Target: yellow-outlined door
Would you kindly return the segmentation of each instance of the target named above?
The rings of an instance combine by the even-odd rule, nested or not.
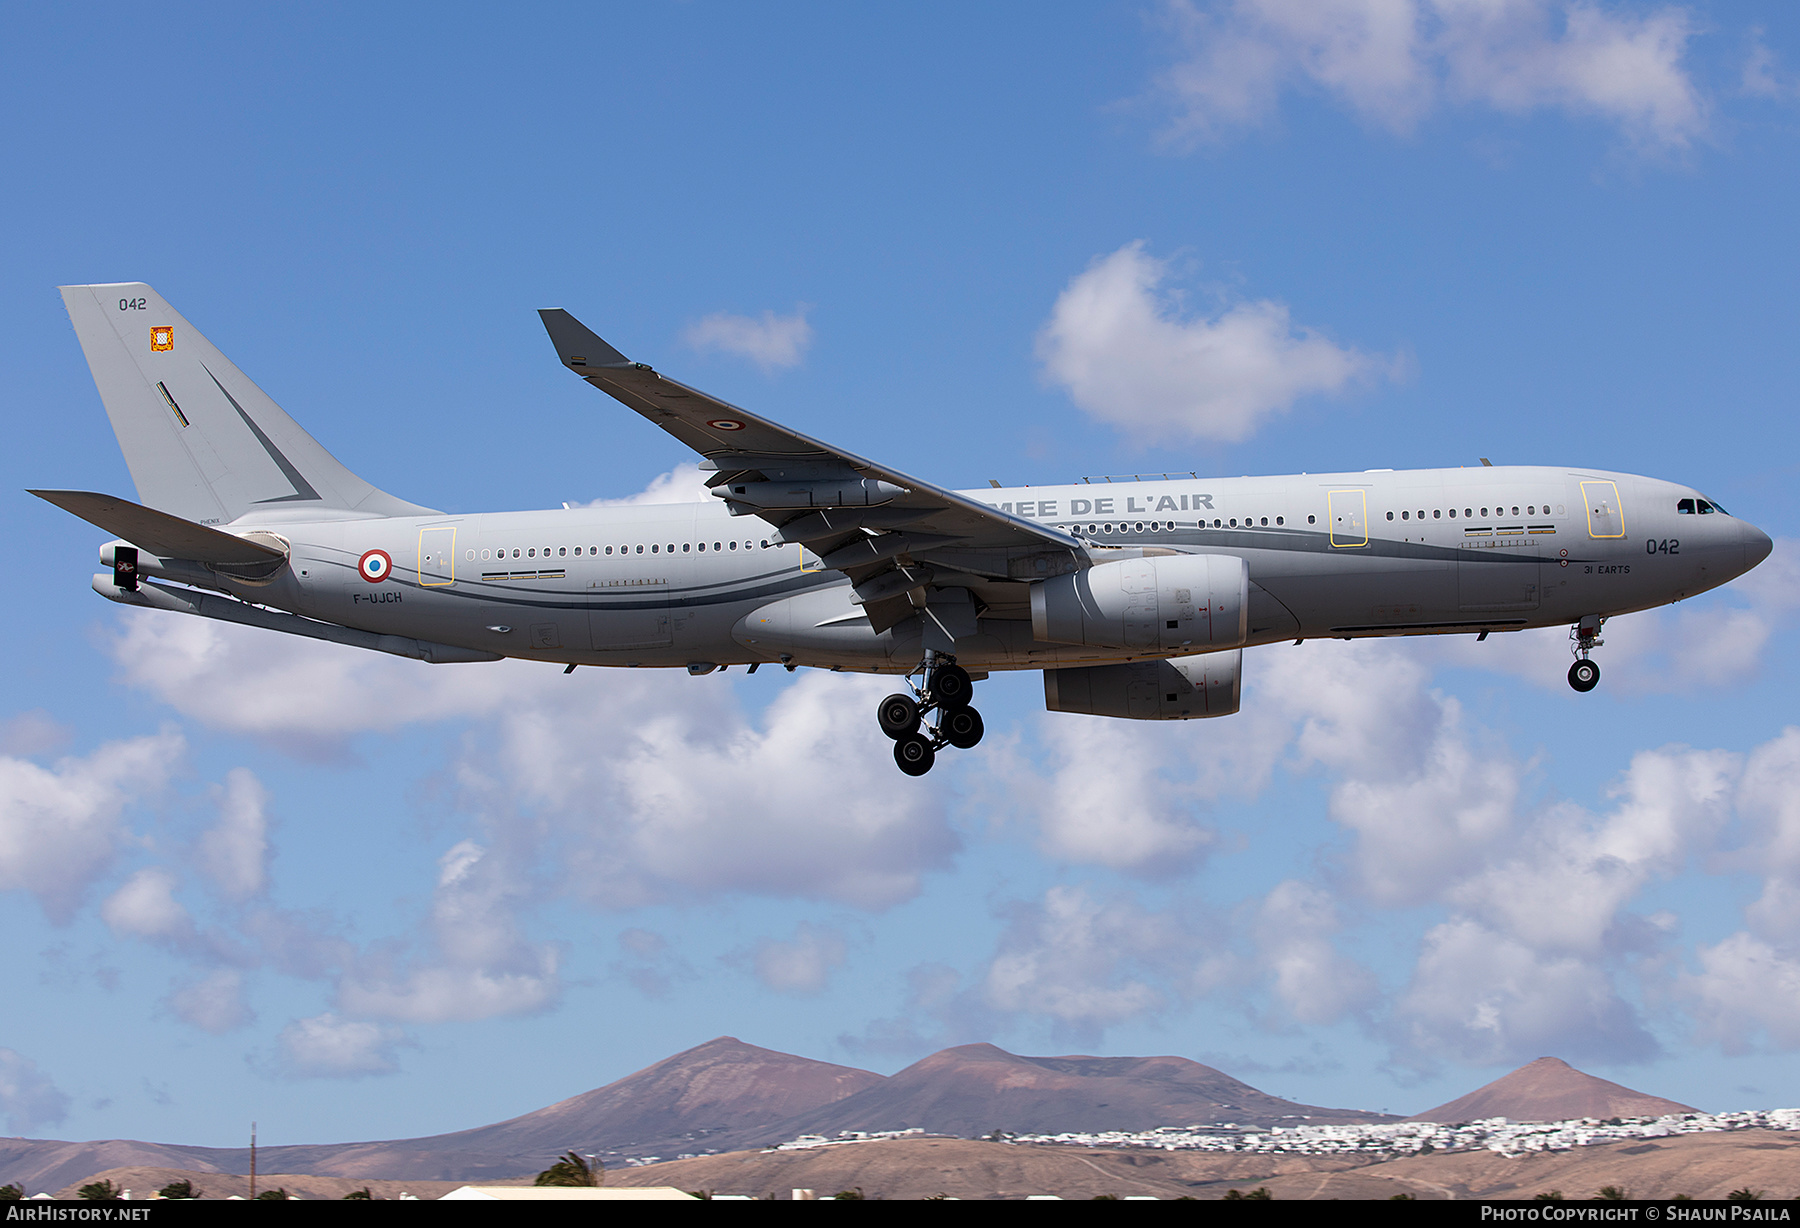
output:
[[[1366,492],[1362,489],[1333,491],[1329,492],[1330,540],[1333,547],[1345,548],[1366,546],[1368,542],[1366,500]]]
[[[442,587],[454,584],[455,542],[455,527],[420,529],[418,549],[418,568],[419,582],[422,587]]]
[[[1583,494],[1589,534],[1591,538],[1619,538],[1625,536],[1625,523],[1619,494],[1615,482],[1595,480],[1580,482]]]

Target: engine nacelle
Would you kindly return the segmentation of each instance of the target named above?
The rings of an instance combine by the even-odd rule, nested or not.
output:
[[[1241,646],[1247,638],[1248,572],[1243,559],[1226,555],[1199,554],[1147,557],[1102,564],[1035,584],[1030,593],[1034,636],[1041,641],[1143,651],[1192,652]]]
[[[1047,710],[1132,719],[1179,720],[1231,715],[1239,710],[1241,695],[1241,648],[1179,660],[1044,670],[1045,701]]]

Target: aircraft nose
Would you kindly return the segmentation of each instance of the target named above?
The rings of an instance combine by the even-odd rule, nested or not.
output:
[[[1767,558],[1772,551],[1772,540],[1768,535],[1756,527],[1745,522],[1740,522],[1744,554],[1743,565],[1745,571],[1751,570]]]

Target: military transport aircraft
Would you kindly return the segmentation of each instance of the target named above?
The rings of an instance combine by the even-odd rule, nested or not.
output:
[[[1227,716],[1239,709],[1242,648],[1290,639],[1496,632],[1570,624],[1573,688],[1591,691],[1600,673],[1590,656],[1606,618],[1679,600],[1739,577],[1770,554],[1771,539],[1690,486],[1620,473],[1548,467],[1484,467],[1217,479],[1185,474],[962,492],[941,488],[743,411],[631,361],[561,309],[540,312],[562,365],[698,452],[714,499],[701,503],[453,515],[399,500],[349,472],[146,284],[65,286],[64,301],[137,488],[139,502],[79,490],[32,492],[120,538],[101,547],[95,591],[117,602],[219,619],[439,663],[531,659],[577,666],[685,667],[691,674],[769,663],[901,675],[908,687],[882,701],[877,716],[903,772],[923,775],[944,745],[968,749],[983,737],[970,686],[993,670],[1042,669],[1048,709],[1139,720]]]

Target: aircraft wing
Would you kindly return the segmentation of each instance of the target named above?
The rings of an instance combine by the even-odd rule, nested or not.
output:
[[[998,579],[1029,580],[1062,570],[1062,560],[1084,549],[1073,537],[796,432],[667,378],[644,364],[634,363],[562,309],[539,311],[563,365],[700,453],[715,473],[707,485],[722,493],[735,514],[756,514],[777,527],[781,540],[805,542],[827,566],[849,574],[861,600],[870,605],[904,596],[911,569],[923,563]]]

